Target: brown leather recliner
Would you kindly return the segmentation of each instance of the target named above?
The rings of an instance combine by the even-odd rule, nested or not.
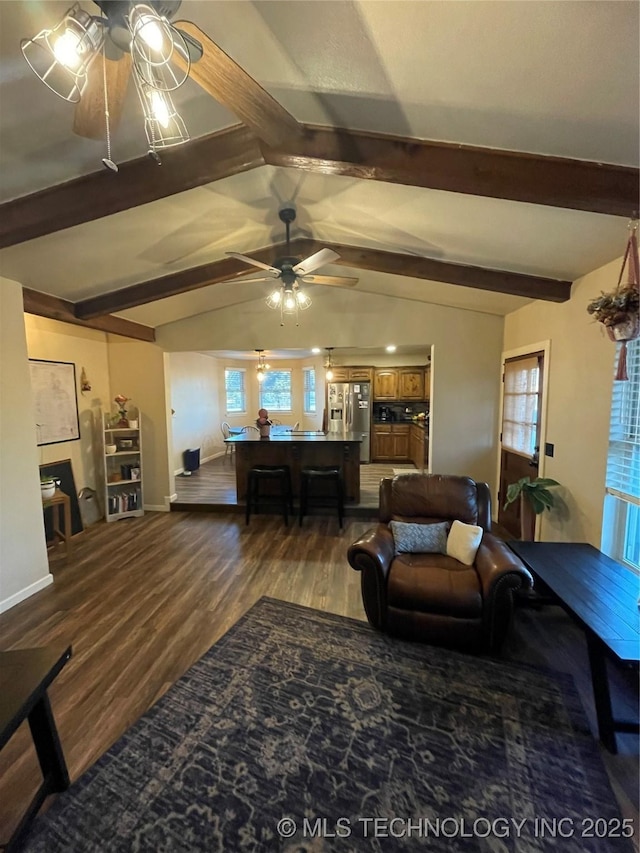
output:
[[[505,543],[491,534],[491,500],[488,486],[466,477],[449,475],[406,474],[380,480],[379,523],[348,548],[348,560],[351,566],[361,573],[361,585],[364,607],[370,624],[376,628],[401,637],[442,645],[497,652],[505,636],[511,620],[514,590],[529,590],[533,582],[527,568]],[[391,520],[425,524],[456,520],[480,526],[485,530],[473,565],[467,566],[452,557],[439,553],[395,553],[394,539],[389,524]]]

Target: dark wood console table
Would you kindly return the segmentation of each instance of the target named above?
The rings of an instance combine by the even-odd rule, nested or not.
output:
[[[69,785],[69,776],[47,693],[47,689],[71,657],[72,651],[70,646],[63,651],[59,648],[48,647],[0,652],[0,750],[4,747],[23,721],[28,721],[43,777],[43,781],[4,849],[8,853],[17,849],[22,835],[48,795],[65,790]]]
[[[550,591],[555,599],[584,630],[586,637],[597,718],[599,737],[607,749],[613,753],[617,752],[615,732],[640,732],[638,721],[616,720],[613,715],[606,663],[607,656],[623,662],[639,663],[640,657],[640,612],[638,606],[640,591],[640,578],[629,569],[587,543],[564,543],[508,541],[509,547],[519,556],[532,572]]]

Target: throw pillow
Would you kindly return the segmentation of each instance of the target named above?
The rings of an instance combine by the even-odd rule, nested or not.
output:
[[[472,565],[482,538],[483,532],[483,528],[479,526],[467,524],[455,519],[452,525],[447,539],[446,548],[446,554],[456,559],[460,562],[466,565]]]
[[[446,522],[426,524],[391,521],[390,525],[394,539],[396,554],[403,553],[446,553],[447,533],[450,525]]]

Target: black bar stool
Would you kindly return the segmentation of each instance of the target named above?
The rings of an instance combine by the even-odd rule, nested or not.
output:
[[[307,513],[310,500],[317,505],[336,505],[340,529],[342,529],[344,509],[344,492],[340,466],[306,466],[301,471],[300,505],[299,510],[299,524],[302,525],[303,518]]]
[[[260,506],[267,506],[279,503],[283,513],[285,525],[288,525],[288,514],[290,510],[293,515],[293,503],[290,467],[286,465],[257,465],[248,470],[246,497],[246,524],[249,523],[251,512],[259,512]],[[260,487],[261,483],[272,483],[277,488],[262,491]]]

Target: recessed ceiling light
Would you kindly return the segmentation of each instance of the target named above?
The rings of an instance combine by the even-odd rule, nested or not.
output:
[[[396,351],[396,346],[394,345],[390,345],[386,346],[386,352],[392,353]]]
[[[313,347],[311,351],[314,354],[319,354],[321,351],[319,347]]]

